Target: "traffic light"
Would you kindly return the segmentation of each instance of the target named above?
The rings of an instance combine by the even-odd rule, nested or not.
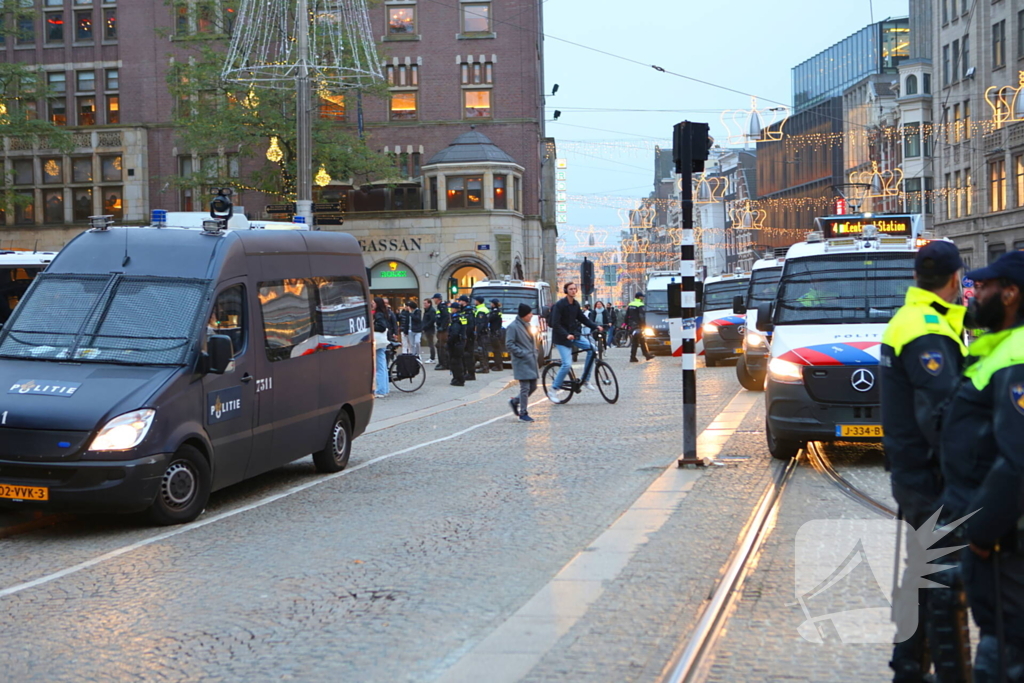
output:
[[[595,290],[594,273],[594,263],[585,257],[581,266],[581,267],[580,275],[581,283],[581,290],[584,296],[589,296]]]
[[[457,278],[452,277],[448,279],[448,289],[449,297],[453,299],[457,298],[458,294],[459,287]]]
[[[704,162],[708,159],[710,148],[713,142],[709,134],[709,125],[705,123],[697,123],[686,121],[674,125],[673,144],[673,159],[676,173],[699,172],[704,171]]]

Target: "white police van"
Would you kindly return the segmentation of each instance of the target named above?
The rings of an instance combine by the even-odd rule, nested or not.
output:
[[[928,240],[920,239],[920,215],[865,215],[818,217],[817,228],[805,241],[789,247],[775,301],[758,305],[757,328],[763,332],[772,332],[766,384],[766,435],[771,456],[785,461],[795,456],[807,441],[879,441],[882,436],[878,368],[883,330],[897,309],[903,305],[907,288],[913,284],[914,253]]]
[[[745,296],[750,279],[750,274],[741,272],[709,277],[703,281],[703,294],[701,306],[702,314],[698,320],[697,339],[697,355],[704,355],[706,367],[714,367],[718,362],[740,356],[743,351],[742,347],[746,316],[734,313],[733,309],[736,296]]]
[[[18,251],[0,251],[0,328],[7,321],[37,274],[43,271],[56,255],[56,252]]]
[[[487,280],[476,283],[471,292],[471,297],[483,296],[488,308],[492,299],[498,299],[501,303],[503,326],[507,327],[516,318],[519,304],[526,303],[533,309],[534,315],[530,326],[536,342],[539,364],[543,364],[550,356],[552,348],[552,335],[547,319],[552,303],[549,283],[540,281],[508,280]],[[507,352],[503,355],[511,363],[510,357]]]
[[[756,330],[757,306],[774,301],[782,271],[787,246],[775,250],[772,257],[760,259],[753,264],[749,284],[745,295],[735,297],[733,310],[736,315],[745,315],[746,321],[742,342],[743,352],[736,363],[736,372],[739,381],[744,388],[754,391],[763,390],[766,373],[771,333]]]
[[[647,339],[648,348],[651,353],[674,353],[670,329],[670,323],[674,320],[669,318],[669,285],[681,283],[682,277],[680,271],[653,271],[648,274],[645,299],[644,301],[646,326],[641,332]]]

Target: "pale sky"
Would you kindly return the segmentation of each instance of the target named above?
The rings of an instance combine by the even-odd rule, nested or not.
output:
[[[594,204],[625,205],[621,197],[645,197],[653,188],[653,144],[669,147],[673,124],[683,120],[708,122],[717,141],[727,135],[719,120],[722,109],[750,109],[749,97],[653,70],[650,65],[762,97],[761,107],[776,106],[768,99],[792,105],[791,68],[872,22],[908,14],[908,0],[781,0],[775,3],[751,0],[637,0],[545,0],[544,6],[547,93],[557,82],[558,94],[547,98],[547,132],[559,145],[559,155],[568,161],[569,223],[558,227],[571,245],[576,230],[592,224],[614,235],[622,222],[616,208]],[[562,42],[556,37],[642,62],[638,65]],[[559,121],[551,121],[555,109],[562,111]]]

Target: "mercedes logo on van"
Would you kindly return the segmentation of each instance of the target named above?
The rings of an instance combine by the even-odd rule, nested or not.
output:
[[[857,391],[862,393],[870,391],[875,386],[875,376],[870,370],[864,369],[858,369],[853,374],[851,378],[851,386]]]

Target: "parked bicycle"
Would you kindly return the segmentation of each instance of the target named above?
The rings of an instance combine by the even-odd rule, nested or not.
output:
[[[618,326],[615,330],[612,339],[612,345],[619,348],[625,348],[631,346],[632,330],[624,323]]]
[[[583,389],[583,383],[576,375],[571,366],[561,388],[552,390],[555,378],[561,368],[560,358],[549,361],[545,366],[542,375],[542,382],[545,395],[556,397],[555,403],[564,404],[569,402],[575,394],[581,393]],[[596,354],[593,371],[593,379],[603,399],[610,404],[616,403],[619,397],[619,387],[616,376],[610,365],[603,360],[603,350],[604,344],[596,344]],[[604,336],[601,331],[593,334]]]
[[[415,354],[396,353],[401,349],[401,344],[392,342],[388,344],[386,351],[389,381],[398,390],[407,393],[411,393],[421,388],[425,382],[426,368],[419,356]]]

